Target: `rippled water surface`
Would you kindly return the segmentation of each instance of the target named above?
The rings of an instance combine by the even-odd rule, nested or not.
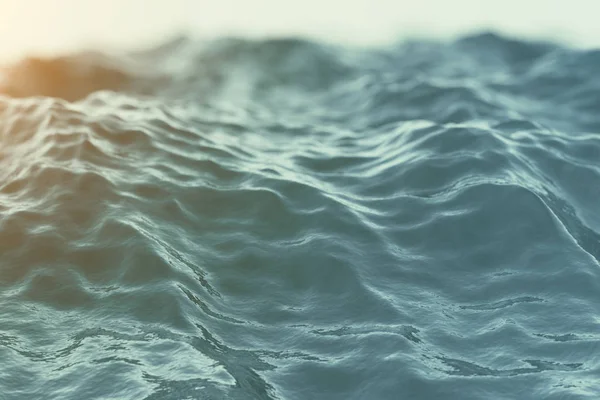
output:
[[[410,41],[384,48],[343,47],[295,39],[259,40],[224,39],[202,42],[179,39],[151,50],[123,55],[79,54],[52,59],[28,59],[3,71],[0,115],[0,399],[598,399],[600,391],[600,52],[480,34],[450,42]]]

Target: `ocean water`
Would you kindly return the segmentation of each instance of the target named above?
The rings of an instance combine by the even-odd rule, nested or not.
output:
[[[48,59],[30,58],[4,69],[0,109],[0,399],[600,399],[600,52],[481,33],[450,41],[412,40],[385,47],[347,47],[299,39],[250,40],[231,38],[203,41],[181,38],[152,49],[121,54],[81,53]]]

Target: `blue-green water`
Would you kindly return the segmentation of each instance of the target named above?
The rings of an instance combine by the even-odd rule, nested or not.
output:
[[[479,34],[451,42],[411,41],[384,48],[351,48],[293,39],[255,41],[232,39],[197,42],[181,39],[151,50],[123,55],[80,54],[49,60],[29,59],[5,71],[0,105],[0,399],[600,399],[600,52]]]

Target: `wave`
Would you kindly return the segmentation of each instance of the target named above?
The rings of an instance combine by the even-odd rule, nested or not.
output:
[[[224,398],[242,399],[341,398],[595,398],[598,392],[598,291],[600,287],[600,219],[596,211],[600,185],[600,118],[597,113],[600,58],[597,50],[582,51],[547,42],[530,42],[485,32],[449,42],[411,40],[383,48],[344,47],[295,38],[258,40],[227,38],[201,42],[182,37],[151,49],[121,54],[79,53],[53,58],[29,58],[2,70],[0,105],[0,316],[0,387],[4,398],[130,398],[135,399]]]

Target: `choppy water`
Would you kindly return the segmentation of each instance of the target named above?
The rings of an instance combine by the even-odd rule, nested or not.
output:
[[[600,53],[481,34],[449,42],[412,41],[385,48],[347,48],[294,39],[257,41],[226,39],[200,43],[182,39],[148,51],[124,55],[80,54],[49,60],[29,59],[6,71],[0,104],[0,399],[598,399],[600,390]]]

